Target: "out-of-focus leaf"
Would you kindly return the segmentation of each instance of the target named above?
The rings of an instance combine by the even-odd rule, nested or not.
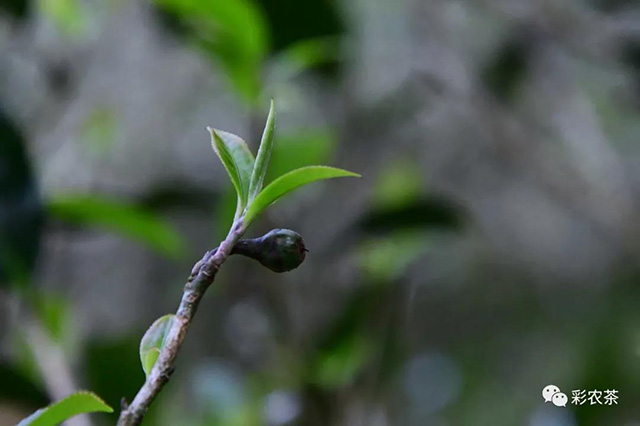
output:
[[[621,58],[624,63],[630,67],[634,71],[636,75],[640,72],[640,41],[635,39],[626,41],[622,47],[621,52]]]
[[[424,232],[417,232],[412,230],[407,232],[397,232],[389,236],[367,240],[360,246],[358,258],[361,266],[364,270],[374,281],[381,282],[387,282],[391,279],[396,278],[413,262],[429,248],[430,244],[429,236]]]
[[[92,110],[88,115],[82,125],[82,140],[85,142],[91,153],[98,157],[105,155],[112,149],[114,141],[117,139],[117,131],[118,123],[116,114],[113,109],[106,107],[99,107]]]
[[[43,221],[42,205],[30,163],[25,148],[25,141],[19,129],[1,107],[0,110],[0,244],[0,287],[9,284],[17,288],[20,284],[22,289],[30,280],[30,275],[38,253]]]
[[[242,211],[247,203],[250,183],[255,161],[253,156],[244,140],[237,136],[230,133],[210,128],[207,128],[211,135],[212,139],[212,147],[222,162],[235,188],[238,195],[238,211]]]
[[[294,77],[298,74],[317,67],[320,65],[333,63],[337,61],[340,50],[339,47],[339,38],[336,36],[328,36],[302,40],[288,47],[283,51],[273,60],[271,72],[277,81],[284,82]]]
[[[341,177],[360,177],[360,175],[352,172],[336,168],[325,166],[308,166],[290,172],[278,178],[269,184],[255,199],[248,208],[245,217],[245,223],[248,225],[265,209],[284,195],[303,185],[320,180]]]
[[[532,48],[532,35],[526,30],[521,29],[505,41],[493,57],[483,71],[482,77],[487,88],[500,100],[504,102],[510,102],[516,94],[526,74],[529,64],[529,58]]]
[[[18,19],[22,19],[26,17],[29,13],[30,9],[30,1],[26,0],[6,0],[0,3],[0,12],[2,12],[12,16]]]
[[[168,333],[172,326],[176,315],[170,314],[159,318],[151,325],[144,335],[140,342],[140,349],[139,349],[141,364],[146,375],[148,376],[156,362],[161,351]]]
[[[130,334],[107,338],[103,336],[92,338],[85,343],[84,357],[85,361],[85,373],[90,387],[108,403],[113,406],[118,406],[123,396],[135,395],[145,377],[144,373],[140,367],[139,353],[140,333],[138,335]]]
[[[625,10],[629,10],[633,6],[635,6],[634,0],[592,0],[587,3],[599,12],[609,13],[613,14],[617,12],[624,13]]]
[[[272,100],[270,104],[270,108],[260,145],[251,177],[248,201],[251,202],[258,194],[262,188],[264,180],[269,163],[273,146],[273,141],[275,122],[275,110],[274,101]]]
[[[184,244],[179,234],[168,224],[159,218],[152,212],[138,206],[121,202],[111,198],[85,195],[59,195],[50,199],[47,207],[51,216],[79,225],[84,225],[100,227],[132,239],[170,257],[180,257],[184,251]]]
[[[260,5],[269,22],[273,41],[273,50],[279,52],[301,41],[334,36],[338,36],[346,31],[339,3],[331,1],[321,0],[308,1],[303,3],[295,0],[261,0]]]
[[[352,381],[355,376],[364,366],[371,357],[373,346],[371,341],[365,335],[352,335],[350,339],[345,339],[329,353],[325,353],[318,361],[312,373],[311,381],[320,386],[327,388],[333,388],[340,387]]]
[[[321,37],[299,41],[291,46],[283,53],[289,61],[299,64],[301,69],[307,69],[319,64],[335,60],[339,51],[339,38],[335,36],[330,36],[326,37]]]
[[[328,130],[324,129],[306,129],[303,131],[281,136],[278,137],[278,143],[274,145],[267,173],[266,181],[270,181],[292,170],[306,166],[325,163],[329,160],[336,144],[335,135]]]
[[[196,43],[220,62],[238,91],[245,100],[252,103],[256,100],[260,90],[260,76],[262,63],[268,49],[268,34],[262,13],[255,3],[247,0],[204,1],[195,0],[155,0],[163,10],[173,14],[181,20],[189,30],[189,35]]]
[[[37,385],[44,387],[44,381],[40,369],[36,360],[36,356],[32,347],[29,343],[26,331],[21,327],[17,327],[11,330],[10,338],[10,342],[12,350],[12,362],[18,371],[24,376]]]
[[[251,401],[252,392],[245,381],[246,377],[232,365],[225,362],[220,362],[213,360],[205,360],[194,364],[190,380],[191,385],[194,392],[194,403],[190,412],[191,416],[195,415],[207,420],[198,424],[229,426],[234,423],[230,421],[240,412],[246,408]],[[254,423],[245,423],[249,425]]]
[[[32,299],[31,298],[34,311],[48,337],[56,344],[63,348],[67,354],[72,354],[76,348],[77,340],[77,322],[74,320],[72,311],[69,302],[60,296],[39,290],[38,292],[34,292]]]
[[[46,371],[47,365],[43,364],[42,359],[50,352],[56,352],[72,361],[76,358],[78,351],[78,332],[77,324],[72,319],[69,307],[65,300],[40,290],[26,293],[25,301],[29,302],[33,310],[34,317],[32,322],[19,327],[13,327],[9,332],[11,347],[11,360],[13,364],[24,376],[29,378],[34,383],[44,386],[46,381]]]
[[[348,299],[342,311],[322,334],[317,337],[318,345],[317,354],[312,360],[308,379],[313,383],[325,388],[333,388],[340,387],[352,381],[355,377],[365,366],[371,357],[373,348],[373,341],[366,330],[370,327],[369,320],[376,311],[376,307],[380,299],[381,287],[372,287],[368,286],[357,289]]]
[[[49,17],[62,33],[68,36],[74,37],[83,35],[87,29],[87,22],[79,0],[39,0],[39,6],[45,15]]]
[[[205,188],[197,187],[193,183],[177,180],[157,187],[147,192],[139,199],[139,204],[150,210],[159,211],[178,208],[204,212],[208,212],[211,207],[211,200],[215,198],[216,192]]]
[[[9,364],[8,360],[0,360],[0,400],[5,401],[13,401],[21,403],[29,407],[38,407],[48,404],[48,397],[42,385],[23,373],[19,367],[14,364]]]
[[[421,189],[421,175],[419,165],[414,161],[402,159],[392,162],[383,169],[376,183],[374,190],[372,204],[381,208],[397,207],[409,204],[413,202],[420,197]]]
[[[17,426],[53,426],[57,425],[65,420],[82,413],[97,412],[103,412],[112,413],[113,409],[97,396],[90,392],[82,391],[73,394],[57,402],[37,411],[27,418],[21,421]]]
[[[447,198],[436,196],[419,198],[412,203],[375,209],[362,217],[359,227],[363,232],[371,234],[381,234],[405,229],[434,229],[457,230],[463,226],[465,218],[464,210]]]

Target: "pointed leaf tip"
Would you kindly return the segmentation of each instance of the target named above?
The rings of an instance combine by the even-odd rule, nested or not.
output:
[[[249,224],[265,209],[284,195],[303,185],[320,180],[341,177],[362,177],[359,174],[345,170],[326,166],[308,166],[294,170],[279,177],[272,182],[261,192],[258,195],[249,206],[244,218],[245,224]]]
[[[99,412],[113,413],[113,409],[108,405],[99,397],[93,393],[88,391],[79,391],[68,396],[44,408],[38,410],[28,417],[22,420],[17,426],[55,426],[68,419],[82,413]]]
[[[276,113],[274,100],[272,99],[270,103],[270,108],[255,163],[251,176],[249,192],[248,198],[248,202],[251,203],[259,193],[262,188],[273,148],[274,133]]]

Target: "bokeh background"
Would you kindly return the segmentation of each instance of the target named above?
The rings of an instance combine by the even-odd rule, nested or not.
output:
[[[138,340],[154,319],[175,310],[192,264],[224,237],[235,208],[233,189],[210,146],[207,125],[237,133],[256,150],[271,97],[276,100],[278,115],[275,150],[267,179],[305,164],[329,164],[362,173],[363,178],[314,183],[272,207],[248,233],[255,237],[274,227],[289,227],[303,234],[310,252],[304,264],[292,273],[274,274],[248,259],[230,258],[203,301],[170,382],[149,412],[145,425],[228,426],[277,425],[423,425],[638,426],[640,420],[640,4],[623,0],[224,0],[2,0],[0,10],[0,425],[11,425],[35,409],[76,389],[92,389],[117,409],[123,396],[130,400],[145,379],[138,357]],[[571,390],[618,390],[618,404],[556,407],[542,400],[541,389],[552,383],[571,396]],[[79,418],[68,424],[79,426],[115,424],[116,414]]]

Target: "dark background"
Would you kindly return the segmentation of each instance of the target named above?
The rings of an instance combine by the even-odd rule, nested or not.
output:
[[[245,258],[230,258],[205,298],[179,357],[175,374],[148,414],[146,425],[322,425],[631,426],[640,424],[640,7],[634,1],[418,0],[290,0],[246,1],[4,0],[0,8],[0,424],[12,425],[30,412],[77,389],[92,389],[118,410],[120,397],[132,398],[145,379],[138,357],[138,340],[154,319],[175,310],[192,264],[224,237],[235,208],[234,190],[210,147],[207,125],[239,134],[255,152],[271,97],[278,110],[276,145],[267,180],[305,164],[328,164],[359,172],[364,177],[314,184],[275,204],[248,232],[253,237],[279,226],[301,232],[310,251],[304,264],[292,273],[276,274]],[[618,390],[618,405],[572,405],[571,390]],[[555,384],[570,397],[566,408],[545,404],[540,393],[547,384]],[[73,426],[115,424],[117,414],[75,418]]]

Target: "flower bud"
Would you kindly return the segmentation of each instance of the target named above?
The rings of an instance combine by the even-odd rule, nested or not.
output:
[[[244,239],[239,241],[232,250],[232,254],[240,254],[254,259],[260,262],[262,265],[275,272],[284,272],[292,270],[296,268],[304,261],[307,250],[301,236],[294,231],[286,229],[274,229],[261,237],[250,239]]]

